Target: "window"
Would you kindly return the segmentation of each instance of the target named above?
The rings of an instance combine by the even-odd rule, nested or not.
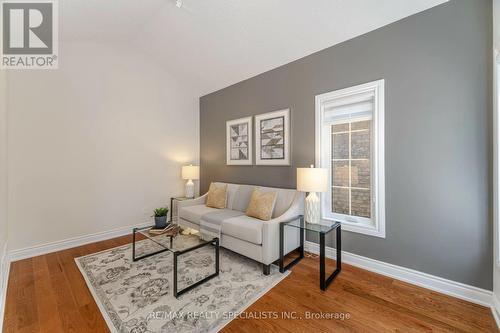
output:
[[[384,80],[377,81],[316,96],[316,165],[329,169],[329,191],[321,195],[322,218],[341,221],[345,230],[357,232],[380,237],[385,237],[385,205],[384,194],[385,190],[384,165]]]

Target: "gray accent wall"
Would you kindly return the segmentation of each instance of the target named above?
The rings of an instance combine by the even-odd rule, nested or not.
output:
[[[386,102],[385,114],[386,218],[386,239],[343,231],[343,249],[352,253],[490,290],[492,286],[492,171],[490,166],[492,161],[491,137],[492,133],[492,0],[454,0],[441,5],[205,96],[200,98],[201,193],[205,192],[211,181],[220,181],[290,188],[296,187],[296,168],[312,164],[315,158],[314,145],[314,97],[319,94],[385,78]],[[225,121],[285,108],[291,108],[292,163],[290,167],[225,166]]]

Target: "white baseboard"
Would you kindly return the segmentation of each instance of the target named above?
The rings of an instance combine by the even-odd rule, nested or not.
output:
[[[150,225],[153,223],[143,223],[138,225],[122,227],[107,231],[100,232],[88,235],[80,236],[30,247],[9,251],[9,258],[11,262],[62,250],[87,244],[117,237],[122,236],[127,234],[131,234],[133,227],[141,227]]]
[[[500,328],[500,300],[498,299],[494,293],[493,293],[492,297],[492,301],[491,310],[494,318],[496,322],[498,328]]]
[[[4,331],[3,330],[3,324],[4,318],[5,306],[7,291],[8,280],[10,268],[10,263],[8,254],[7,250],[8,246],[7,242],[6,242],[3,249],[2,256],[0,259],[0,317],[0,332]]]
[[[348,264],[355,266],[383,275],[388,276],[406,282],[445,294],[488,307],[492,307],[493,295],[492,291],[487,290],[446,279],[403,267],[383,262],[344,251],[342,251],[342,262]],[[305,250],[312,253],[319,253],[319,244],[307,241],[305,243]],[[327,246],[325,255],[329,258],[336,259],[336,249]]]

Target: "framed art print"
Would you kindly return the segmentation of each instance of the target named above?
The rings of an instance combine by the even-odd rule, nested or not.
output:
[[[252,137],[252,116],[243,118],[232,120],[226,122],[226,165],[252,165],[253,160],[252,158],[253,154],[252,145],[253,144]]]
[[[290,130],[289,109],[285,109],[255,116],[255,126],[256,148],[257,149],[256,160],[256,165],[290,165]]]

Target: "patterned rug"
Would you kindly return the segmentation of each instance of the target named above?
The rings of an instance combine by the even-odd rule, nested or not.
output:
[[[173,295],[173,255],[169,252],[158,254],[133,263],[131,256],[132,248],[130,244],[74,259],[75,260],[87,284],[109,327],[112,332],[150,333],[157,332],[216,332],[228,323],[265,293],[286,277],[289,274],[280,274],[276,266],[272,266],[271,275],[263,276],[261,264],[225,249],[220,248],[220,275],[182,295],[177,300]],[[178,257],[178,285],[180,289],[213,273],[215,256],[213,246],[206,246]],[[158,245],[148,240],[137,242],[136,250],[138,254],[159,250]],[[197,241],[194,235],[179,235],[175,241],[190,243]]]

